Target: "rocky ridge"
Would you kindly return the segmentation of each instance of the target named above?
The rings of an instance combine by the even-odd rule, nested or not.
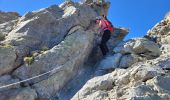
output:
[[[147,34],[149,38],[149,40],[145,38],[139,38],[131,39],[125,42],[121,43],[116,47],[112,50],[116,53],[123,55],[118,65],[114,71],[108,74],[101,76],[96,77],[88,81],[76,94],[72,99],[73,100],[169,100],[170,98],[169,82],[170,78],[168,69],[170,68],[169,63],[169,48],[170,48],[168,40],[169,39],[170,25],[170,20],[169,18],[170,14],[168,13],[164,19],[153,27],[151,30],[149,30]],[[156,39],[156,43],[152,42],[153,38]],[[126,69],[121,69],[123,68],[128,68]],[[117,56],[115,59],[118,58]],[[111,66],[114,67],[116,66]]]
[[[67,1],[58,6],[59,5],[53,5],[47,8],[41,9],[37,11],[29,12],[21,17],[16,13],[8,13],[0,12],[0,96],[1,96],[0,100],[56,100],[134,100],[169,100],[170,89],[169,89],[168,84],[170,80],[169,71],[164,69],[170,68],[169,63],[169,42],[168,42],[170,30],[170,14],[168,13],[165,18],[150,30],[148,31],[147,36],[149,38],[135,38],[127,41],[123,41],[123,38],[127,35],[128,31],[126,28],[119,28],[113,32],[108,44],[111,52],[107,57],[103,58],[102,57],[100,50],[98,46],[101,36],[97,32],[98,28],[94,22],[95,18],[102,15],[107,11],[110,4],[107,0],[104,7],[96,3],[89,4],[89,0],[88,0],[81,4]],[[1,86],[21,81],[26,79],[31,79],[27,81],[3,88]],[[34,77],[39,75],[43,75],[34,79]],[[151,40],[156,39],[156,42]]]

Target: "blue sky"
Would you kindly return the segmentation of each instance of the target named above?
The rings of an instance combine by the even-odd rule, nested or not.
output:
[[[143,36],[144,34],[158,22],[162,19],[167,12],[170,11],[170,0],[110,0],[111,2],[111,7],[109,11],[109,15],[108,18],[110,19],[114,26],[124,26],[130,28],[130,32],[126,39]],[[59,4],[63,2],[65,0],[0,0],[0,10],[5,11],[15,11],[21,14],[22,15],[27,12],[30,11],[36,10],[42,8],[47,7],[53,4]]]

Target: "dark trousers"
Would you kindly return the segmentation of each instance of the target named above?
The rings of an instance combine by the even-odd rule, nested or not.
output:
[[[102,39],[100,44],[100,48],[102,52],[103,55],[106,55],[109,51],[108,47],[107,46],[107,42],[110,38],[111,36],[111,32],[109,30],[105,30],[103,34]]]

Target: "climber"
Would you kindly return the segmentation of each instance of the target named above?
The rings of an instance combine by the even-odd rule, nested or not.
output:
[[[108,20],[106,16],[103,15],[103,17],[98,17],[96,20],[96,24],[100,25],[99,26],[100,32],[99,33],[103,34],[102,37],[101,43],[100,44],[100,48],[102,52],[103,55],[105,56],[109,51],[109,50],[106,43],[108,43],[106,42],[110,39],[111,35],[111,32],[113,32],[113,28],[114,30],[112,23]]]

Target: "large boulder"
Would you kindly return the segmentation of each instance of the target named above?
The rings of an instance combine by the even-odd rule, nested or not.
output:
[[[139,63],[136,65],[132,67],[134,68],[130,69],[130,77],[136,81],[140,80],[145,82],[146,80],[151,79],[156,76],[158,76],[162,74],[164,74],[164,72],[160,67],[151,65],[152,64],[145,63],[147,64],[143,64],[142,62],[140,63]]]
[[[119,66],[119,68],[127,68],[140,61],[142,61],[142,57],[137,56],[139,55],[131,54],[126,54],[128,55],[123,55],[123,56],[120,61]]]
[[[161,53],[159,47],[156,43],[153,42],[148,40],[149,39],[141,38],[134,38],[136,39],[131,39],[126,42],[122,43],[121,43],[116,47],[115,47],[113,51],[117,53],[119,53],[119,52],[123,54],[135,54],[140,56],[145,57],[148,59],[152,59],[158,57]]]
[[[0,76],[4,74],[11,73],[13,71],[22,64],[23,58],[24,56],[28,55],[29,51],[30,50],[26,47],[20,46],[16,47],[9,45],[0,45]]]
[[[108,93],[104,90],[110,90],[114,87],[113,86],[114,79],[111,74],[106,74],[108,75],[100,76],[96,77],[90,80],[84,85],[80,91],[79,90],[71,100],[97,100],[95,99],[100,100],[105,100],[104,98],[108,97]]]
[[[98,70],[105,70],[114,69],[119,67],[119,63],[122,56],[119,52],[118,54],[114,54],[113,56],[108,56],[103,59],[102,58],[102,62],[101,60],[98,66]]]
[[[30,12],[20,18],[15,29],[12,30],[6,38],[8,38],[2,43],[6,43],[17,46],[19,45],[23,45],[33,49],[37,49],[41,48],[45,46],[50,48],[61,42],[65,37],[70,29],[74,28],[73,27],[78,25],[83,27],[86,28],[89,26],[91,20],[95,18],[96,16],[96,14],[94,10],[88,6],[84,5],[78,5],[66,6],[68,7],[62,9],[56,5],[53,5],[53,6],[37,11]],[[74,10],[76,11],[71,11]],[[76,13],[71,13],[74,12]]]
[[[58,6],[53,6],[51,7],[46,9],[42,9],[39,11],[33,12],[29,12],[20,18],[18,23],[14,30],[11,31],[7,37],[7,40],[6,38],[5,43],[9,43],[9,44],[17,46],[20,45],[24,45],[29,47],[37,45],[38,48],[38,44],[39,46],[41,42],[45,42],[44,40],[48,40],[49,40],[48,38],[56,36],[58,33],[59,32],[55,31],[57,23],[56,24],[57,18],[61,17],[62,13],[60,13],[61,9],[58,8]],[[56,14],[56,16],[54,12],[58,13]],[[43,41],[40,40],[42,40],[43,38]],[[35,28],[36,26],[36,30]]]
[[[16,66],[14,66],[15,61],[17,58],[16,52],[15,51],[13,47],[9,46],[0,46],[0,77],[3,73],[4,74],[8,73],[13,70]]]
[[[109,72],[110,72],[119,67],[120,60],[122,56],[122,54],[118,53],[119,54],[114,54],[112,57],[112,55],[104,57],[104,58],[95,65],[97,68],[95,72],[95,76],[98,76],[106,74]]]
[[[107,44],[110,51],[114,50],[112,49],[114,48],[120,43],[124,42],[122,41],[129,32],[129,29],[124,27],[115,27],[114,31],[112,32],[111,37],[108,42]]]
[[[66,37],[64,41],[63,41],[59,44],[48,51],[44,52],[45,53],[38,55],[40,56],[35,57],[34,61],[31,65],[27,66],[26,64],[17,69],[13,74],[19,78],[22,79],[26,79],[43,73],[58,68],[58,70],[54,72],[52,71],[49,75],[51,76],[44,76],[31,81],[32,82],[28,82],[35,85],[32,86],[37,90],[37,93],[43,98],[48,98],[55,94],[58,90],[62,88],[69,80],[73,78],[73,77],[86,60],[90,53],[92,49],[93,45],[94,34],[89,31],[87,32],[82,31],[84,30],[79,30],[74,33],[73,33]]]

